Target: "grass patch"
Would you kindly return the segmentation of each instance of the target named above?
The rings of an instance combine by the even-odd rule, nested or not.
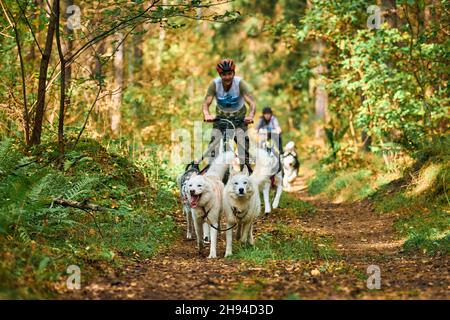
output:
[[[175,223],[173,216],[169,215],[150,215],[140,210],[132,217],[128,217],[111,228],[107,235],[109,239],[109,245],[126,256],[150,257],[159,252],[167,248],[167,242],[171,243],[178,237],[178,229]]]
[[[236,252],[231,258],[240,259],[253,262],[257,264],[263,264],[269,260],[306,260],[310,261],[316,259],[330,259],[336,257],[336,252],[332,247],[332,242],[330,238],[315,238],[308,236],[301,235],[298,230],[296,230],[291,227],[280,224],[276,224],[273,230],[261,234],[255,241],[255,246],[237,245]]]
[[[377,189],[393,180],[397,176],[386,172],[376,172],[366,168],[356,169],[349,168],[338,170],[331,168],[322,167],[317,169],[316,174],[308,182],[308,190],[311,195],[324,194],[328,197],[340,202],[349,201],[356,201],[364,199],[374,194]]]
[[[302,215],[307,214],[314,214],[316,210],[313,204],[299,199],[294,195],[286,192],[283,192],[280,199],[279,208],[294,216]]]
[[[283,300],[301,300],[301,297],[296,293],[292,293],[283,298]]]
[[[237,285],[230,293],[227,299],[234,300],[253,300],[258,299],[261,293],[264,289],[266,285],[265,284],[264,280],[260,279],[256,279],[255,278],[254,283],[244,283],[242,282]]]
[[[407,237],[404,247],[405,252],[414,252],[419,251],[430,255],[443,254],[450,254],[450,217],[449,213],[441,210],[425,211],[418,211],[405,218],[400,219],[395,223],[395,227],[399,232],[402,235]]]
[[[425,254],[432,255],[442,254],[447,255],[450,253],[450,233],[447,232],[447,234],[441,237],[439,234],[435,234],[431,233],[431,236],[429,233],[425,234],[420,234],[410,233],[408,240],[404,244],[404,250],[407,252],[413,252],[420,251]]]
[[[308,181],[308,192],[313,195],[316,195],[325,192],[326,188],[330,185],[333,180],[335,176],[335,172],[331,171],[325,171],[319,170],[321,171],[317,171],[313,178]]]
[[[404,193],[400,192],[398,192],[389,197],[378,195],[375,207],[378,212],[382,213],[386,213],[401,209],[402,208],[409,206],[413,200],[406,197]]]

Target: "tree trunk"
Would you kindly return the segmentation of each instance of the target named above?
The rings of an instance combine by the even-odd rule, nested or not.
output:
[[[67,89],[66,102],[66,108],[70,106],[71,100],[71,88],[72,82],[71,84],[72,76],[72,64],[69,64],[66,68],[65,80]],[[73,35],[74,31],[66,25],[65,31],[67,35],[66,44],[67,44],[64,49],[64,57],[68,57],[72,55],[73,47]],[[65,0],[65,4],[66,8],[74,4],[74,0]]]
[[[364,128],[361,133],[361,136],[362,148],[364,152],[370,152],[370,149],[372,141],[372,137],[368,135],[367,130],[367,128]],[[362,94],[362,90],[358,90],[360,91],[359,95],[360,99],[360,103],[362,107],[365,98],[363,92]]]
[[[61,84],[60,89],[60,105],[59,109],[58,130],[58,144],[61,156],[61,160],[60,164],[62,167],[64,155],[64,122],[65,108],[66,86],[66,62],[63,51],[61,43],[60,26],[60,1],[56,0],[57,4],[56,9],[54,12],[57,20],[56,25],[56,40],[58,53],[60,61],[60,80]]]
[[[312,71],[314,75],[314,88],[312,88],[311,92],[314,96],[315,106],[315,111],[316,117],[320,122],[316,124],[315,135],[316,138],[320,138],[324,136],[324,128],[323,124],[326,120],[327,116],[328,102],[328,94],[325,88],[325,83],[321,80],[322,74],[327,73],[327,68],[324,63],[325,51],[325,45],[322,40],[317,40],[312,46],[312,50],[313,56],[315,56],[317,60],[317,65]],[[307,0],[307,8],[310,9],[312,8],[313,4],[311,0]]]
[[[114,56],[113,68],[114,70],[114,84],[112,96],[112,101],[110,109],[111,129],[113,136],[118,136],[120,128],[121,115],[120,114],[120,108],[122,101],[123,80],[124,51],[124,42],[123,44],[124,37],[123,33],[118,33],[116,37],[118,46]]]
[[[315,113],[317,118],[320,122],[316,128],[316,132],[315,135],[317,139],[323,136],[323,126],[325,121],[327,117],[328,101],[328,94],[325,88],[325,84],[321,78],[323,74],[327,73],[327,68],[322,61],[320,63],[313,71],[315,75],[315,88],[314,92],[315,100]],[[312,50],[317,53],[317,55],[321,60],[323,56],[324,58],[325,45],[321,41],[317,41]]]
[[[65,114],[70,104],[70,98],[69,91],[71,79],[71,64],[67,65],[66,57],[70,56],[73,44],[71,37],[73,33],[72,29],[68,28],[67,25],[64,29],[68,35],[67,45],[64,49],[61,42],[60,27],[60,21],[61,11],[60,4],[58,4],[57,12],[55,13],[57,17],[56,38],[58,52],[60,60],[60,66],[61,70],[60,77],[61,86],[60,91],[60,101],[58,125],[58,143],[60,152],[62,156],[61,159],[61,165],[62,167],[64,156],[65,149],[64,138],[64,132]],[[67,7],[73,4],[73,0],[65,0],[65,5]]]
[[[143,78],[143,72],[142,74],[144,51],[143,47],[144,43],[144,36],[146,33],[146,29],[143,24],[139,24],[135,29],[136,33],[132,35],[131,46],[129,51],[128,68],[128,77],[129,81],[139,85]],[[146,5],[142,3],[142,9],[145,10]]]
[[[102,63],[101,58],[106,51],[106,47],[105,40],[101,40],[97,49],[96,50],[95,64],[94,65],[93,73],[97,79],[100,79],[103,74],[103,67]]]
[[[396,6],[396,0],[381,0],[381,3],[379,3],[382,7],[382,11],[385,12],[385,17],[384,17],[390,28],[398,28],[398,18]]]
[[[328,94],[323,83],[319,80],[315,92],[315,111],[316,115],[319,119],[323,120],[325,119],[327,114],[328,100]],[[318,75],[322,74],[320,73],[322,72],[318,71]]]
[[[23,110],[23,120],[25,140],[27,145],[29,145],[30,140],[29,133],[30,135],[29,126],[29,115],[27,99],[26,82],[26,74],[23,56],[22,52],[22,48],[21,41],[19,35],[19,31],[17,28],[17,23],[14,17],[9,8],[6,8],[5,12],[7,20],[10,22],[14,32],[17,49],[20,67],[23,102],[24,109]]]
[[[130,52],[130,56],[128,64],[129,66],[128,71],[129,69],[129,79],[134,82],[142,80],[143,55],[143,43],[144,39],[143,34],[143,24],[136,27],[137,34],[133,35],[132,40],[132,44]]]
[[[48,26],[45,47],[41,58],[39,74],[38,90],[36,108],[34,120],[34,124],[30,142],[31,145],[38,145],[41,141],[42,127],[45,108],[46,87],[48,66],[50,61],[52,49],[53,41],[57,20],[54,14],[56,11],[59,1],[60,0],[54,0],[52,4],[51,10],[52,14],[50,16],[49,24]]]
[[[202,21],[201,21],[203,13],[202,7],[198,7],[197,9],[196,7],[197,22],[196,31],[197,33],[201,33],[201,27]]]
[[[159,42],[158,55],[156,61],[156,70],[159,76],[161,68],[162,56],[164,50],[166,34],[166,31],[162,24],[161,23],[159,37]],[[166,4],[167,6],[168,0],[163,0],[162,3],[165,7]],[[164,22],[167,19],[163,19]]]
[[[294,109],[291,101],[289,99],[287,104],[288,114],[288,125],[289,131],[293,131],[296,128],[293,117],[292,118],[293,111]]]
[[[36,52],[37,46],[35,45],[30,45],[28,53],[27,51],[26,59],[28,63],[32,63],[34,67],[34,65],[36,58]],[[30,15],[29,17],[29,21],[33,21],[36,19],[37,15],[36,10],[33,10]],[[37,8],[40,4],[40,0],[33,0],[32,2],[35,7]],[[37,27],[34,32],[38,42],[39,38],[39,31]],[[31,11],[30,9],[27,10]]]

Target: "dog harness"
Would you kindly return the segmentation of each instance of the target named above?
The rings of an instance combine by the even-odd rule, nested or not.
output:
[[[219,232],[223,231],[227,231],[234,228],[237,224],[238,223],[236,223],[232,226],[226,229],[220,229],[220,227],[215,227],[211,222],[208,217],[208,215],[210,210],[206,211],[207,210],[203,209],[204,213],[204,217],[203,215],[202,220],[206,221],[206,224],[207,222],[209,226],[213,228]]]
[[[236,208],[237,207],[232,207],[232,211],[235,216],[240,220],[241,220],[248,214],[248,210],[243,213]],[[241,215],[241,216],[239,215],[240,213]]]
[[[204,207],[203,209],[202,207],[204,214],[202,220],[206,222],[209,226],[213,228],[219,232],[223,231],[227,231],[234,228],[237,224],[236,222],[233,226],[232,226],[226,229],[220,229],[220,227],[215,227],[211,222],[208,217],[208,215],[211,209],[210,208],[207,212]],[[213,186],[216,190],[217,191],[216,186]],[[216,199],[219,201],[220,201],[220,199]],[[219,224],[220,226],[220,221]],[[217,194],[219,193],[215,193]]]

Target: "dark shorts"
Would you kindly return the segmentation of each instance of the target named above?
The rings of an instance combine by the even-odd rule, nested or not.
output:
[[[249,138],[247,134],[248,126],[244,121],[243,117],[236,118],[230,117],[222,117],[217,118],[222,118],[227,120],[233,123],[234,127],[228,122],[215,122],[213,126],[213,130],[210,145],[214,143],[216,144],[209,155],[206,155],[210,158],[209,163],[219,154],[220,148],[220,141],[226,134],[230,140],[232,136],[238,147],[238,156],[241,164],[244,163],[248,163],[249,159]]]

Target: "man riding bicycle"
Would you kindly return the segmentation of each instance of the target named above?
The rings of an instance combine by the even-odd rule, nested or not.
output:
[[[223,59],[217,64],[216,69],[220,76],[216,78],[209,85],[203,105],[203,110],[204,120],[208,122],[214,122],[213,129],[213,134],[210,143],[211,150],[208,163],[211,163],[215,156],[218,155],[220,146],[219,142],[221,137],[229,127],[224,127],[222,123],[227,122],[232,123],[234,131],[234,139],[238,146],[238,154],[241,170],[246,166],[251,171],[249,157],[249,139],[247,134],[248,124],[252,123],[256,110],[256,106],[247,84],[241,77],[235,76],[235,64],[233,60],[229,59]],[[214,98],[216,99],[216,117],[210,114],[209,108]],[[250,106],[250,111],[247,117],[247,110],[246,103]],[[226,121],[213,121],[217,119],[223,119]]]

